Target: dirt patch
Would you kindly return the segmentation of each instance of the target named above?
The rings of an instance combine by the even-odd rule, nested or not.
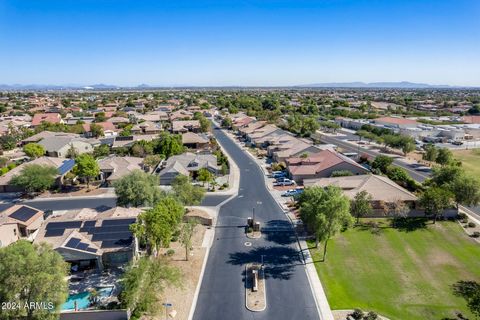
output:
[[[142,319],[146,320],[163,319],[161,315],[165,313],[161,303],[167,302],[174,305],[168,309],[169,313],[174,309],[177,313],[174,319],[187,319],[192,305],[193,299],[199,279],[201,270],[205,256],[206,248],[201,247],[206,228],[205,226],[197,225],[192,240],[192,244],[193,250],[190,251],[188,262],[185,259],[185,248],[178,242],[172,242],[170,248],[176,252],[168,259],[171,260],[171,265],[179,268],[183,275],[181,288],[169,287],[165,289],[162,299],[159,303],[159,309],[163,310],[157,316],[143,317]],[[159,254],[165,254],[168,249],[162,249]]]
[[[56,192],[46,191],[38,196],[40,198],[53,198],[57,197],[62,198],[68,196],[68,197],[83,196],[94,196],[106,194],[110,191],[109,190],[104,188],[93,187],[93,186],[88,190],[85,185],[85,188],[73,189],[70,191],[64,191]]]

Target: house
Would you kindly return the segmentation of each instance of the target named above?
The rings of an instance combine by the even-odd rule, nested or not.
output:
[[[99,126],[101,127],[103,131],[103,135],[106,137],[113,136],[117,135],[117,131],[119,131],[113,123],[109,122],[99,122],[94,124]],[[91,128],[92,124],[90,123],[86,123],[82,124],[83,129],[85,132],[85,136],[87,137],[91,137]]]
[[[52,137],[47,137],[41,140],[39,143],[41,145],[45,148],[47,156],[54,157],[67,157],[70,150],[74,149],[77,154],[81,154],[91,152],[93,151],[93,146],[87,139],[83,138],[72,137],[64,136],[50,136]]]
[[[136,240],[130,229],[130,225],[136,222],[138,216],[142,210],[138,208],[131,208],[116,207],[100,212],[94,209],[84,208],[84,209],[68,211],[63,214],[49,217],[39,230],[34,243],[48,243],[68,262],[80,269],[101,269],[108,267],[121,266],[130,261],[137,255],[138,247]]]
[[[21,173],[24,168],[29,165],[34,164],[45,166],[51,166],[57,168],[58,174],[56,177],[55,186],[60,187],[63,183],[63,178],[69,171],[73,169],[75,162],[73,159],[69,159],[54,157],[41,157],[20,165],[14,168],[2,176],[0,176],[0,192],[23,192],[24,190],[10,184],[11,179],[15,176]]]
[[[40,125],[40,124],[44,122],[56,124],[54,123],[63,123],[63,121],[60,114],[58,113],[38,113],[33,116],[32,121],[32,126],[35,127]]]
[[[369,174],[361,175],[313,179],[304,179],[304,187],[317,186],[325,187],[332,185],[340,187],[348,198],[353,200],[356,194],[362,191],[368,192],[372,198],[371,203],[375,216],[381,216],[388,215],[388,204],[394,203],[400,201],[410,209],[409,215],[421,215],[420,210],[415,210],[417,207],[417,197],[413,194],[385,176]]]
[[[314,154],[309,155],[306,157],[294,157],[286,159],[287,169],[291,178],[298,183],[302,183],[306,179],[313,179],[330,177],[334,171],[348,171],[355,175],[364,174],[368,173],[368,170],[351,159],[333,150],[327,149]]]
[[[168,121],[169,119],[169,117],[167,113],[163,111],[152,111],[142,115],[144,114],[140,114],[137,118],[145,121],[157,122],[164,121]]]
[[[200,124],[199,120],[179,120],[177,121],[172,121],[172,132],[175,133],[182,133],[190,131],[191,132],[199,132],[200,130]]]
[[[25,139],[21,140],[21,145],[24,145],[30,143],[37,143],[45,138],[52,137],[65,137],[76,138],[80,137],[80,135],[73,133],[54,132],[48,131],[43,131],[36,134]]]
[[[127,118],[123,117],[112,117],[108,119],[105,121],[112,123],[116,125],[121,124],[127,124],[131,121]]]
[[[210,140],[205,136],[200,134],[198,134],[191,132],[187,132],[182,134],[182,144],[186,147],[192,149],[204,149],[208,148]]]
[[[144,158],[134,157],[121,157],[112,155],[105,158],[98,160],[98,164],[101,172],[101,179],[106,185],[111,186],[113,182],[135,170],[144,170],[143,162]]]
[[[0,212],[0,248],[8,245],[21,239],[26,239],[32,241],[35,236],[37,231],[41,226],[43,222],[44,212],[26,205],[20,205],[16,204]]]
[[[170,120],[171,121],[184,120],[188,120],[192,119],[193,115],[193,113],[189,111],[185,110],[177,110],[179,111],[171,112],[169,116]]]
[[[134,134],[157,134],[161,132],[162,130],[162,125],[159,123],[155,123],[151,121],[145,121],[135,125],[131,128],[131,132]]]
[[[217,165],[217,159],[215,155],[211,154],[196,154],[188,152],[183,154],[170,157],[166,162],[164,166],[159,173],[161,185],[170,185],[173,180],[180,174],[193,176],[195,178],[197,173],[200,169],[205,168],[215,175],[219,174],[221,167]]]

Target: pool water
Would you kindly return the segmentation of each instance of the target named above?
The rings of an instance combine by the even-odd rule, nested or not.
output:
[[[75,310],[75,302],[77,302],[77,309],[80,310],[87,309],[90,304],[89,298],[91,293],[87,291],[86,292],[82,292],[74,295],[70,295],[65,303],[61,307],[62,310]],[[97,288],[99,295],[100,299],[108,297],[112,294],[113,286],[109,287],[105,287]]]

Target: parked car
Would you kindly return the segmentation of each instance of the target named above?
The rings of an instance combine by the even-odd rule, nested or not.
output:
[[[453,141],[452,144],[455,145],[463,145],[463,142],[461,141]]]
[[[286,177],[286,173],[282,171],[276,171],[272,173],[272,177],[275,178],[277,178]]]
[[[295,182],[292,180],[288,179],[284,179],[282,182],[278,182],[274,183],[274,186],[290,186],[295,185]]]
[[[303,189],[301,188],[298,188],[294,189],[290,189],[283,193],[282,196],[283,197],[288,197],[292,196],[294,197],[300,195],[303,191]]]

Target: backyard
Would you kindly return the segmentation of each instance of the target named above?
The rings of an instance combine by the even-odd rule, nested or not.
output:
[[[315,264],[332,309],[347,309],[360,308],[364,310],[372,310],[391,319],[441,319],[448,316],[453,317],[457,311],[473,319],[463,299],[453,295],[451,285],[460,280],[480,280],[480,245],[468,237],[456,222],[438,222],[434,225],[423,220],[411,220],[395,229],[390,227],[390,220],[376,220],[380,227],[372,228],[366,220],[363,224],[338,235],[329,242],[326,261],[321,263],[322,249],[311,249]]]
[[[480,162],[480,149],[473,149],[469,150],[460,150],[454,151],[454,157],[459,160],[462,161],[462,165],[468,173],[469,173],[480,179],[480,166],[478,165]]]

